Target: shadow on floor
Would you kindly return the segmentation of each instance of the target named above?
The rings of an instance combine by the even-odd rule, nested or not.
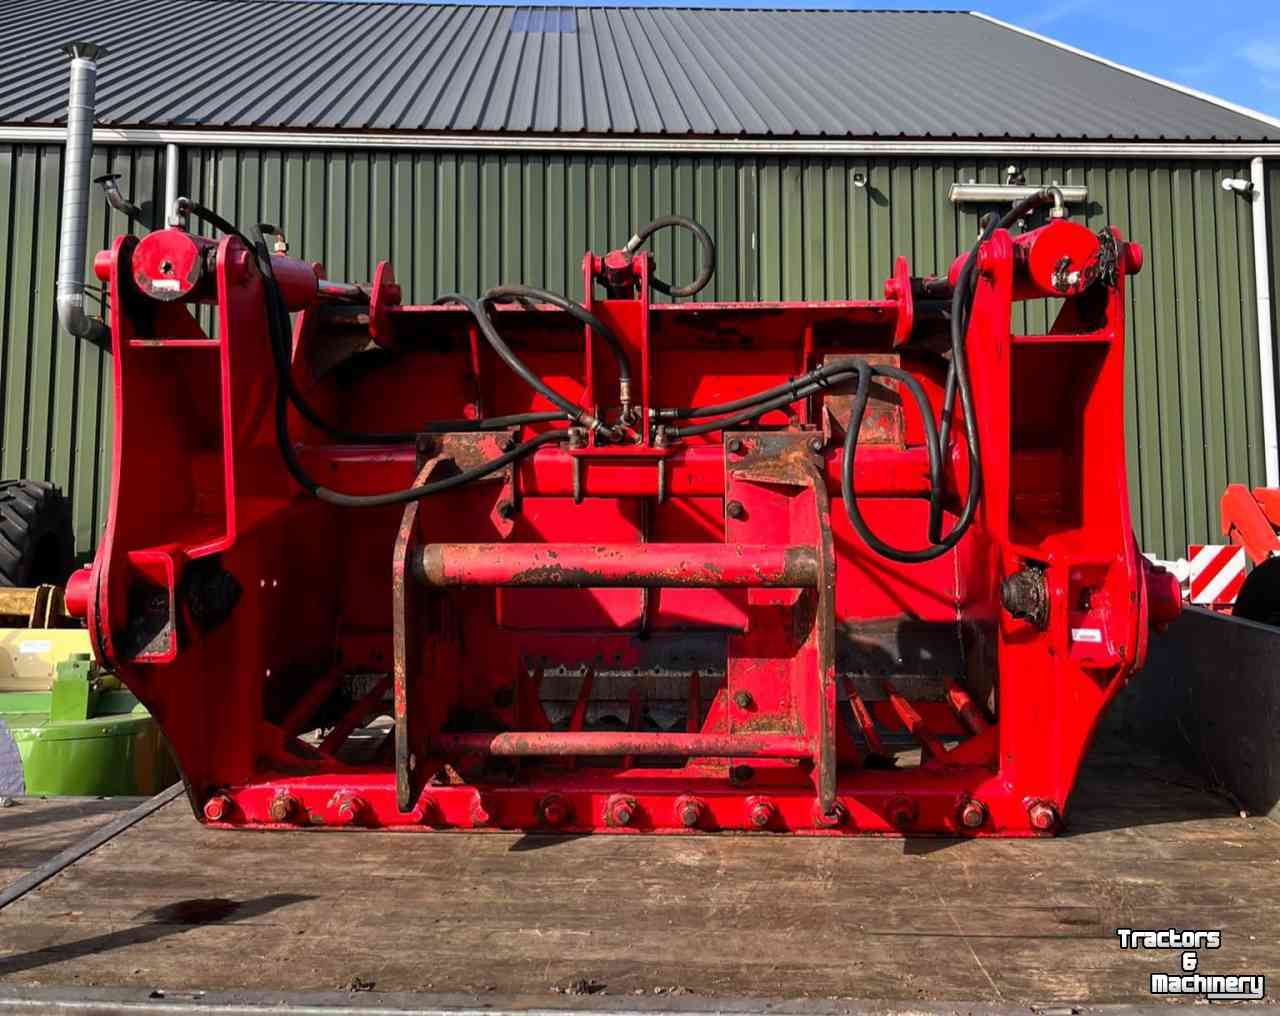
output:
[[[109,952],[118,949],[152,942],[183,933],[196,926],[216,922],[233,923],[256,918],[294,904],[314,899],[312,895],[280,893],[268,895],[244,902],[222,899],[187,900],[164,906],[152,912],[148,922],[129,928],[0,958],[0,977],[65,961]]]

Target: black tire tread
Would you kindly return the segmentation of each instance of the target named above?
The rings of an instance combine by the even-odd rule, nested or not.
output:
[[[46,481],[28,480],[0,481],[0,586],[27,586],[44,582],[63,582],[73,565],[73,536],[69,503],[57,486]],[[53,556],[48,552],[52,541]]]

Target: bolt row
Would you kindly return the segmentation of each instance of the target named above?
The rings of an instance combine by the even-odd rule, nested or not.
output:
[[[327,809],[331,825],[350,826],[363,824],[370,817],[370,807],[364,799],[350,791],[339,791],[329,800]],[[634,824],[641,813],[637,799],[627,794],[614,794],[606,802],[601,816],[605,825],[612,828],[624,828]],[[706,803],[696,796],[683,795],[675,799],[673,810],[675,821],[686,829],[697,829],[706,822],[709,811]],[[559,793],[550,793],[541,798],[536,807],[541,824],[553,828],[565,825],[573,815],[569,802]],[[746,818],[750,827],[764,831],[774,825],[778,814],[776,803],[767,796],[752,795],[745,799]],[[268,814],[272,822],[282,824],[299,822],[304,811],[298,797],[281,790],[269,803]],[[918,823],[919,811],[916,800],[903,796],[890,800],[886,815],[895,828],[907,832]],[[1060,824],[1060,817],[1053,803],[1037,800],[1028,803],[1028,817],[1032,828],[1039,833],[1053,832]],[[960,825],[969,830],[978,830],[988,823],[987,806],[975,798],[966,798],[958,808],[957,815]],[[836,828],[847,824],[849,817],[846,806],[838,801],[830,811],[824,812],[814,803],[813,820],[817,828]],[[204,804],[203,811],[206,821],[221,822],[231,819],[232,802],[225,794],[215,793]],[[469,815],[474,827],[494,825],[494,818],[482,795],[476,794]]]

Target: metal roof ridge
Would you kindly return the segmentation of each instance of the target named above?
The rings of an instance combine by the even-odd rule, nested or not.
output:
[[[708,5],[676,5],[657,7],[639,2],[614,4],[562,2],[518,2],[514,0],[476,0],[472,2],[425,0],[192,0],[199,3],[237,5],[255,4],[287,5],[326,5],[336,7],[366,7],[400,8],[425,6],[462,8],[481,7],[520,8],[559,8],[602,11],[664,11],[698,13],[723,11],[798,14],[844,14],[971,15],[977,13],[963,7],[913,8],[888,8],[878,7],[846,8],[837,6],[797,8],[762,4],[725,2]]]
[[[1075,55],[1172,90],[1275,128],[1280,128],[1280,119],[1250,108],[1121,63],[1042,34],[1016,25],[976,10],[970,10],[965,13],[994,25],[1017,33]]]

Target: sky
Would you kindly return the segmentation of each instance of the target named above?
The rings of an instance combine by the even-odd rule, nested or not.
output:
[[[1280,3],[1266,0],[1244,0],[1233,4],[1185,0],[1135,0],[1025,0],[1016,3],[1005,0],[980,0],[971,8],[1137,69],[1273,116],[1280,116]]]
[[[654,6],[740,6],[903,9],[939,8],[974,9],[1109,59],[1273,116],[1280,117],[1280,2],[1276,0],[1238,0],[1234,3],[1192,0],[954,0],[852,3],[828,0],[651,0]],[[586,0],[606,6],[612,0]]]

